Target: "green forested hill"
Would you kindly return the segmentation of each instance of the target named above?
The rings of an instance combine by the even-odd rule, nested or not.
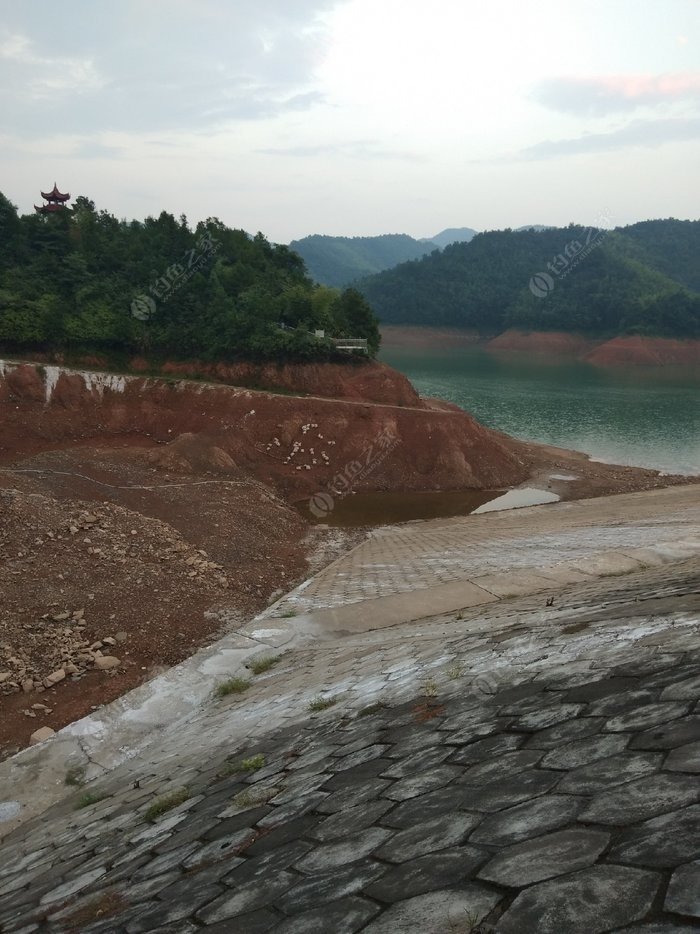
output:
[[[668,221],[647,222],[609,232],[575,226],[542,230],[494,231],[480,234],[468,243],[455,244],[442,251],[363,280],[359,286],[383,322],[473,328],[493,335],[509,327],[584,331],[605,334],[632,333],[674,336],[700,336],[700,295],[697,289],[697,244],[700,222]]]
[[[35,349],[121,353],[145,352],[165,356],[216,359],[327,359],[336,353],[331,342],[314,338],[311,332],[318,328],[335,337],[365,337],[374,352],[380,343],[376,319],[360,293],[315,286],[307,276],[302,259],[288,247],[271,245],[261,233],[251,238],[245,231],[230,229],[213,217],[191,229],[185,217],[176,218],[165,212],[141,222],[119,220],[84,197],[77,198],[73,208],[44,216],[34,214],[21,217],[7,198],[0,194],[0,351],[13,352]]]
[[[340,287],[347,285],[362,277],[390,268],[406,261],[421,257],[438,248],[432,241],[419,241],[405,234],[388,234],[374,237],[340,237],[321,235],[313,235],[291,242],[289,246],[304,259],[310,275],[315,281],[329,286]]]

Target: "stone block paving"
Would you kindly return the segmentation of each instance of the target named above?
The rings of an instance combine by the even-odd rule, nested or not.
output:
[[[697,485],[652,491],[493,513],[409,523],[375,530],[367,540],[277,603],[275,612],[313,612],[459,581],[482,581],[488,591],[489,576],[498,572],[573,565],[581,567],[583,575],[600,573],[600,555],[615,554],[618,564],[629,551],[628,569],[635,569],[635,555],[642,553],[653,562],[672,556],[674,544],[685,540],[698,545],[697,535],[700,524],[700,502]]]
[[[665,629],[632,615],[619,625],[638,633],[636,642],[596,643],[599,651],[555,665],[535,659],[481,693],[456,676],[425,685],[404,702],[352,711],[336,707],[253,740],[212,743],[193,754],[171,742],[145,761],[136,759],[14,831],[0,846],[0,931],[21,934],[37,931],[126,934],[198,931],[291,934],[402,934],[596,934],[602,932],[673,934],[700,929],[700,639],[697,619],[667,620]],[[230,712],[242,711],[241,702],[231,701]]]

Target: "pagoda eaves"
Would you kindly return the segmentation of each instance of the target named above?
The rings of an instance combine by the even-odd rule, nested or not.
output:
[[[42,196],[48,203],[41,206],[34,205],[35,211],[41,214],[53,213],[65,209],[66,203],[70,198],[70,193],[60,193],[55,182],[52,192],[40,192]]]

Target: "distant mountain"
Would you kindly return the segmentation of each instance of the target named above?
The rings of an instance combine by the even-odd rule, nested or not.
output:
[[[364,280],[358,285],[383,323],[474,328],[494,335],[510,327],[540,330],[576,331],[603,334],[646,334],[655,336],[700,337],[700,272],[697,261],[700,249],[700,221],[650,220],[609,232],[573,225],[563,228],[490,231],[476,235],[469,243],[457,243]]]
[[[447,228],[431,238],[424,238],[423,242],[431,242],[442,248],[457,242],[469,242],[478,232],[470,227],[462,227],[460,228]]]
[[[303,257],[310,275],[316,281],[327,286],[342,287],[358,279],[393,267],[401,263],[419,258],[436,249],[436,244],[431,241],[419,241],[405,234],[387,234],[374,237],[344,237],[313,235],[291,242],[288,247]]]

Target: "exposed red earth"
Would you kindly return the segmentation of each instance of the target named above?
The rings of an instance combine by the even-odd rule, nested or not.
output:
[[[212,375],[278,386],[285,395],[220,384],[64,369],[59,366],[5,361],[0,372],[0,758],[25,745],[38,726],[57,729],[182,659],[226,630],[236,627],[361,538],[364,532],[311,527],[289,503],[324,489],[341,475],[358,491],[500,489],[564,470],[581,478],[561,488],[569,495],[582,496],[667,485],[688,478],[662,478],[654,472],[592,463],[580,454],[520,442],[484,427],[463,411],[446,403],[419,399],[406,379],[381,364],[264,368],[216,368]],[[289,395],[298,384],[304,395]]]
[[[606,340],[592,338],[584,335],[559,331],[530,331],[510,329],[494,337],[489,338],[470,330],[443,328],[421,328],[410,326],[384,326],[382,330],[385,346],[441,349],[472,345],[479,345],[490,351],[520,353],[577,358],[598,366],[632,365],[647,366],[690,366],[700,364],[700,340],[645,337],[639,336],[622,336]]]

